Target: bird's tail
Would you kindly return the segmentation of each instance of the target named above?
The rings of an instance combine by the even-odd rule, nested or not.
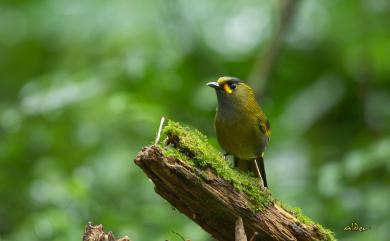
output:
[[[260,156],[253,160],[244,160],[236,158],[234,160],[235,166],[239,169],[243,171],[250,171],[255,174],[255,176],[262,179],[264,187],[268,187],[267,182],[264,164],[264,160],[263,157]]]

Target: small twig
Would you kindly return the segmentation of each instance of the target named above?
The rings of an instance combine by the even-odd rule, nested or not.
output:
[[[257,163],[256,159],[253,160],[255,168],[255,169],[257,173],[256,174],[258,175],[259,179],[260,186],[265,188],[263,178],[264,178],[261,174],[258,166]]]
[[[247,241],[247,237],[245,231],[242,218],[240,217],[236,219],[235,226],[235,241]]]
[[[254,241],[256,237],[258,234],[257,232],[254,232],[250,240],[248,241]]]
[[[159,142],[162,129],[165,119],[165,117],[162,117],[161,119],[159,128],[157,134],[155,141],[154,145],[155,143],[155,145]]]
[[[179,233],[175,231],[170,231],[179,237],[182,241],[186,241],[184,237]]]

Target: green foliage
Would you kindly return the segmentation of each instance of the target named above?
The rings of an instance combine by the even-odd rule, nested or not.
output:
[[[214,146],[218,147],[212,125],[216,102],[215,94],[204,84],[223,75],[236,76],[251,84],[249,77],[254,69],[259,67],[257,57],[263,56],[277,25],[277,1],[225,1],[221,0],[177,1],[73,1],[64,0],[48,1],[7,0],[0,2],[0,240],[80,240],[86,222],[102,223],[117,235],[128,235],[134,241],[179,240],[172,230],[194,241],[210,240],[208,235],[184,216],[176,212],[153,191],[153,187],[132,161],[139,150],[153,140],[161,116],[166,116],[197,128],[207,135]],[[334,231],[339,239],[347,241],[386,240],[390,224],[388,202],[390,195],[388,190],[390,163],[390,115],[388,109],[390,97],[390,29],[387,24],[390,14],[390,3],[385,0],[356,1],[318,0],[303,0],[298,7],[295,21],[291,24],[276,62],[264,88],[255,91],[261,96],[260,103],[270,120],[273,136],[264,157],[270,189],[275,196],[291,205],[301,207],[305,214]],[[345,232],[342,228],[354,221],[372,228],[362,233]]]

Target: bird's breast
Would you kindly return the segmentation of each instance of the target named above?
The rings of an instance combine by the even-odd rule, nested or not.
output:
[[[227,116],[217,112],[215,120],[215,126],[217,134],[217,138],[219,143],[224,150],[233,155],[239,158],[244,159],[250,159],[254,158],[259,155],[263,152],[267,144],[267,138],[260,130],[257,119],[251,116],[247,116],[243,114],[238,115],[234,116]]]

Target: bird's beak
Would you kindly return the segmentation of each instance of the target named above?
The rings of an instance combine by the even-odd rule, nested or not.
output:
[[[210,82],[206,84],[208,85],[207,86],[211,87],[215,89],[219,89],[220,87],[219,83],[217,82]]]

